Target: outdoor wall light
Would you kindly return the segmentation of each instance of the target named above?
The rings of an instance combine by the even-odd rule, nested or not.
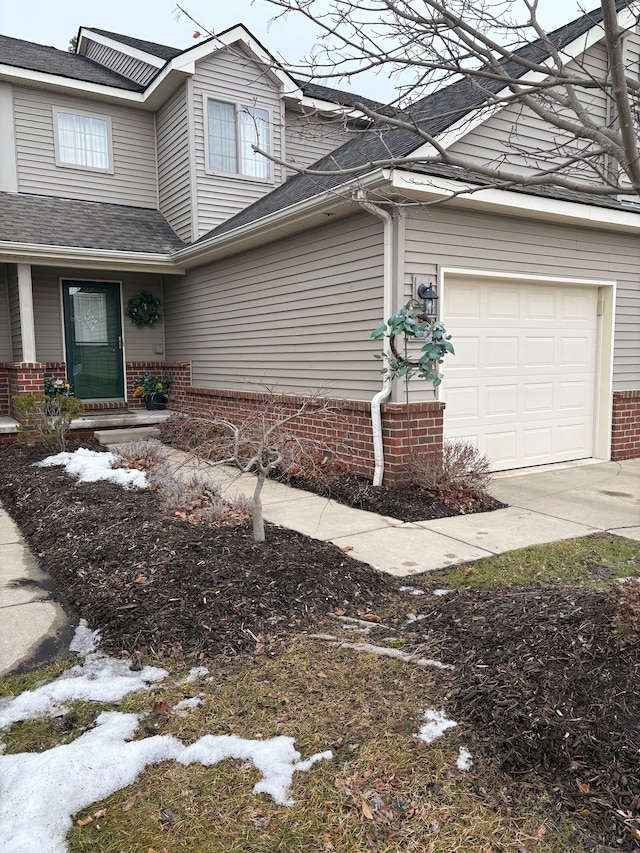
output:
[[[430,320],[435,320],[438,314],[437,305],[439,297],[433,283],[429,282],[428,286],[422,283],[417,286],[417,299],[414,300],[414,307],[421,310],[421,319]]]

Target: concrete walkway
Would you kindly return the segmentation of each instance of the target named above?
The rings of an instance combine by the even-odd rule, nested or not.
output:
[[[278,483],[268,482],[263,490],[264,519],[321,540],[333,542],[348,554],[389,574],[402,577],[486,557],[514,549],[605,531],[640,540],[640,459],[616,463],[592,463],[496,475],[491,490],[496,497],[511,506],[494,512],[404,524],[397,520],[346,507],[329,500]],[[50,597],[46,575],[40,571],[14,524],[0,508],[0,677],[48,647],[63,644],[70,631],[64,612]],[[172,464],[184,474],[196,467],[213,478],[227,496],[251,497],[255,483],[254,477],[200,463],[194,467],[183,454],[172,452]]]

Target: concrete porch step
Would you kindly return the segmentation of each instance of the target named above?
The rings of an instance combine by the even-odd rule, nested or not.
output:
[[[94,431],[94,438],[103,446],[115,444],[121,444],[155,438],[159,440],[160,434],[160,430],[156,427],[151,426],[147,427],[136,427],[117,429],[98,430]]]

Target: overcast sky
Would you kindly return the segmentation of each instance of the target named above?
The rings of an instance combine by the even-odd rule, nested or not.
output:
[[[76,34],[80,26],[94,27],[121,33],[180,48],[187,48],[194,44],[193,34],[197,27],[186,17],[176,15],[176,0],[52,0],[0,0],[0,33],[66,50],[71,37]],[[243,23],[272,54],[290,64],[296,63],[312,50],[316,40],[312,25],[293,15],[284,20],[272,20],[277,9],[263,0],[184,0],[181,4],[201,24],[215,32],[220,32],[237,23]],[[548,30],[571,20],[581,14],[577,0],[540,0],[540,19]],[[355,86],[343,81],[328,81],[327,85],[347,89],[384,101],[393,97],[393,89],[388,80],[369,75],[368,79],[360,79]],[[586,3],[589,9],[598,5],[596,0]]]

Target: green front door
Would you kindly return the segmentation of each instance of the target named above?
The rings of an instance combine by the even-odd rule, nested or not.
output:
[[[119,285],[114,283],[100,283],[77,281],[62,281],[63,293],[67,372],[68,380],[72,385],[75,396],[83,400],[124,398],[120,290]]]

